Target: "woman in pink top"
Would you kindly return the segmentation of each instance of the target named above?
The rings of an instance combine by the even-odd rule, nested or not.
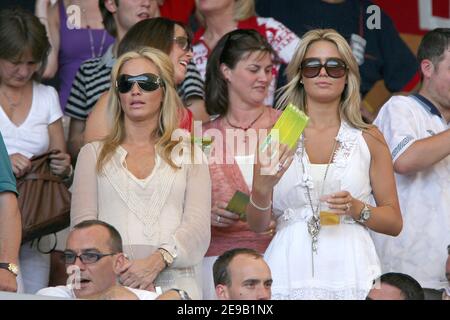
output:
[[[246,221],[241,219],[238,214],[225,209],[237,190],[250,195],[252,183],[253,169],[252,165],[258,136],[262,131],[269,131],[277,119],[280,112],[263,104],[272,79],[273,57],[273,49],[263,36],[254,30],[242,30],[238,29],[227,34],[218,42],[210,56],[206,72],[205,99],[207,112],[211,115],[219,115],[216,119],[203,126],[203,134],[214,139],[211,149],[209,163],[212,184],[211,243],[204,261],[203,278],[203,291],[204,299],[215,299],[212,272],[212,265],[217,257],[227,250],[238,247],[251,248],[263,253],[271,240],[270,232],[259,234],[250,231]]]

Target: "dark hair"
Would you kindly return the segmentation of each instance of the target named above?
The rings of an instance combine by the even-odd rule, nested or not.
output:
[[[32,13],[18,7],[18,8],[0,10],[0,59],[11,61],[16,60],[20,60],[23,54],[29,49],[34,61],[42,64],[40,69],[35,76],[39,77],[44,70],[50,46],[45,27]]]
[[[431,60],[436,69],[441,60],[442,61],[444,53],[448,49],[450,37],[450,28],[437,28],[431,31],[430,31],[424,35],[419,46],[417,56],[419,64],[425,59]]]
[[[74,230],[77,229],[84,229],[95,226],[101,226],[107,229],[109,233],[110,237],[110,241],[109,245],[112,252],[117,253],[123,252],[122,239],[119,233],[116,228],[109,224],[103,221],[99,220],[86,220],[81,222],[74,226]]]
[[[450,255],[450,245],[447,246],[448,255]]]
[[[104,28],[109,34],[115,38],[117,37],[117,27],[112,13],[106,8],[104,3],[108,0],[99,0],[99,8],[102,16]],[[117,6],[119,5],[119,0],[115,0],[116,7]]]
[[[399,289],[406,300],[424,300],[424,291],[419,282],[407,274],[390,272],[384,274],[380,277],[380,281],[395,287]]]
[[[231,261],[238,255],[248,255],[253,257],[256,259],[263,259],[263,256],[258,252],[252,249],[246,248],[237,248],[226,251],[222,255],[218,257],[213,266],[213,275],[215,287],[219,284],[223,284],[227,286],[231,286],[231,277],[229,272],[228,267]]]
[[[260,51],[264,54],[267,53],[275,57],[276,55],[272,47],[262,35],[255,30],[247,29],[239,29],[230,32],[221,38],[212,51],[207,63],[205,79],[205,103],[208,114],[213,115],[223,115],[227,113],[229,101],[228,100],[228,84],[221,71],[220,67],[222,63],[226,64],[232,70],[241,59],[248,57],[252,52]]]
[[[172,47],[175,30],[175,25],[178,25],[184,29],[189,37],[191,36],[185,26],[181,23],[166,18],[158,17],[159,18],[154,18],[143,20],[137,23],[131,28],[130,28],[121,41],[118,48],[118,57],[129,51],[134,51],[147,46],[155,48],[160,50],[167,54],[170,54]]]

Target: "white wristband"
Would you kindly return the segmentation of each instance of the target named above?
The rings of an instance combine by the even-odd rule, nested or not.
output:
[[[250,194],[250,196],[249,201],[252,206],[257,209],[261,211],[266,211],[270,209],[272,205],[272,201],[270,201],[269,205],[266,207],[261,207],[255,204],[255,203],[252,198],[252,194]]]

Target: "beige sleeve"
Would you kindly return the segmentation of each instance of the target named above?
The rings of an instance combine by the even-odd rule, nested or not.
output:
[[[81,149],[77,160],[72,188],[71,215],[71,228],[80,222],[92,219],[98,219],[97,176],[96,168],[97,156],[96,150],[92,144],[87,144]]]
[[[161,247],[172,253],[176,253],[173,266],[182,268],[191,266],[200,262],[203,258],[210,244],[211,232],[210,222],[211,200],[211,184],[209,170],[207,163],[201,164],[193,164],[188,166],[187,180],[184,209],[181,223],[169,243],[162,243]]]

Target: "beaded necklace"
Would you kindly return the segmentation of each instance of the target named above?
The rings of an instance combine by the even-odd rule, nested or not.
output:
[[[91,28],[88,26],[87,26],[89,37],[90,42],[90,46],[92,58],[96,58],[101,56],[102,54],[105,41],[106,37],[106,30],[103,31],[103,34],[99,50],[97,55],[96,56],[95,50],[94,41]]]
[[[243,130],[245,134],[244,141],[246,143],[248,143],[248,135],[247,131],[262,117],[266,110],[266,107],[264,107],[262,112],[248,125],[244,127],[238,126],[231,124],[227,116],[224,117],[227,124],[231,127],[235,129],[239,129]]]

